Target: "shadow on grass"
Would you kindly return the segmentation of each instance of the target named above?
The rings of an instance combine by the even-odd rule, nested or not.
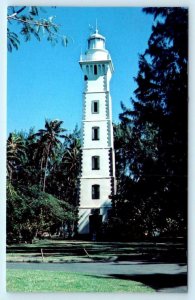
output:
[[[182,262],[178,262],[178,260],[172,261],[174,260],[156,260],[150,259],[146,260],[142,259],[130,259],[128,260],[124,261],[122,260],[118,260],[114,262],[117,263],[118,266],[122,265],[133,265],[131,264],[140,265],[155,265],[162,264],[166,265],[173,264],[177,264],[179,266],[186,266],[187,264],[187,262],[186,261]]]
[[[105,277],[109,278],[125,280],[129,280],[139,282],[143,284],[152,288],[157,291],[162,289],[169,288],[175,288],[183,286],[187,286],[187,275],[185,272],[178,274],[159,274],[161,273],[154,274],[132,275],[116,274],[102,275],[84,275],[87,276],[98,278],[105,278]]]
[[[142,261],[142,263],[187,263],[186,252],[186,246],[184,242],[178,242],[174,243],[166,242],[162,243],[146,242],[134,242],[130,243],[114,242],[105,242],[101,243],[97,242],[85,242],[79,241],[75,242],[65,241],[57,242],[59,241],[48,240],[50,241],[39,241],[34,244],[22,244],[10,246],[7,247],[7,254],[13,254],[17,257],[24,257],[28,254],[35,258],[39,257],[43,251],[44,256],[50,258],[58,259],[69,256],[71,261],[74,256],[78,261],[78,257],[86,258],[86,250],[88,253],[87,257],[95,261],[110,262],[108,261],[123,262],[138,262]]]
[[[156,290],[167,288],[170,288],[182,286],[187,286],[187,275],[184,271],[183,273],[177,274],[155,274],[135,275],[126,275],[114,274],[110,275],[111,277],[119,279],[132,280],[136,281],[141,282],[146,285]]]

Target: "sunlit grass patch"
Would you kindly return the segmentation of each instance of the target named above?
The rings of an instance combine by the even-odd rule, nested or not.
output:
[[[116,279],[104,276],[99,276],[87,274],[78,273],[56,272],[51,271],[27,270],[7,270],[7,291],[10,292],[143,292],[153,292],[153,289],[138,282],[128,280]]]

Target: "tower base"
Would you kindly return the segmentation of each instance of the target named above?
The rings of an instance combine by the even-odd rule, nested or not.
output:
[[[94,235],[103,235],[102,228],[103,223],[107,221],[108,219],[108,214],[111,208],[109,205],[109,207],[93,208],[84,208],[80,207],[79,210],[78,232],[79,235],[83,235],[87,236],[88,234],[92,239]]]

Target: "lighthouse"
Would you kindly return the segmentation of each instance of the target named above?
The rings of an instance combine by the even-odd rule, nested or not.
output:
[[[88,235],[92,236],[101,234],[102,225],[108,218],[109,212],[112,206],[111,197],[115,192],[115,161],[113,139],[112,110],[112,104],[110,92],[110,81],[114,70],[110,54],[105,47],[105,37],[100,34],[96,28],[94,33],[89,36],[87,49],[84,55],[81,55],[79,63],[83,74],[84,87],[83,96],[82,131],[81,164],[80,184],[79,207],[78,233],[81,235]]]

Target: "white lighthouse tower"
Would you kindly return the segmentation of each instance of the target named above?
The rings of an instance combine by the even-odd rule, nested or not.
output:
[[[111,205],[110,195],[115,194],[115,161],[113,145],[112,107],[110,92],[110,82],[113,71],[113,64],[109,53],[105,48],[105,38],[99,34],[97,29],[88,39],[88,48],[85,55],[81,55],[79,63],[84,75],[83,109],[82,124],[82,145],[80,187],[80,202],[79,213],[78,234],[98,234],[101,230],[101,223],[106,221]]]

